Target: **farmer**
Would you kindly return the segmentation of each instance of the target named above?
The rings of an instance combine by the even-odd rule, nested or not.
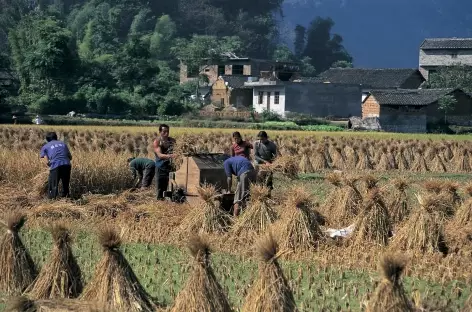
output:
[[[231,147],[231,155],[232,157],[237,156],[241,156],[246,158],[249,159],[250,155],[250,150],[254,148],[253,147],[251,143],[243,140],[242,139],[240,132],[236,132],[232,133],[233,143]]]
[[[12,118],[14,126],[15,125],[17,124],[17,119],[16,115],[13,115]]]
[[[164,200],[164,192],[167,191],[168,186],[169,182],[169,175],[171,171],[171,160],[176,157],[172,153],[173,148],[176,141],[173,138],[169,137],[169,126],[165,124],[161,124],[159,127],[159,137],[154,140],[153,145],[154,150],[156,158],[155,170],[156,180],[157,200]]]
[[[246,158],[242,156],[234,156],[224,161],[224,167],[227,178],[227,192],[230,193],[232,189],[232,177],[233,175],[237,176],[238,181],[234,199],[234,216],[237,216],[241,207],[239,206],[244,206],[248,198],[250,189],[250,184],[256,181],[256,172],[251,162]]]
[[[260,131],[257,136],[258,140],[254,144],[254,151],[255,165],[258,172],[258,182],[264,183],[269,189],[269,197],[273,186],[273,176],[272,171],[268,170],[259,170],[265,165],[269,165],[273,162],[277,155],[277,148],[276,144],[268,139],[268,134],[264,131]]]
[[[62,197],[67,197],[69,194],[69,187],[71,171],[71,163],[72,157],[67,145],[63,142],[58,140],[56,132],[49,132],[46,136],[46,140],[48,143],[41,148],[40,155],[41,158],[45,158],[50,169],[48,181],[48,199],[55,199],[58,195],[58,189],[59,181],[62,181]]]
[[[140,185],[142,188],[146,188],[150,186],[154,177],[155,173],[155,163],[153,160],[145,158],[129,158],[128,161],[130,169],[133,175],[133,180],[136,181],[134,188],[138,188]],[[137,176],[138,178],[136,182]]]

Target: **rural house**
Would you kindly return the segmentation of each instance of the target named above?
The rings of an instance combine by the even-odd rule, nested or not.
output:
[[[353,68],[332,68],[322,73],[316,78],[318,82],[345,84],[353,84],[360,85],[362,89],[361,103],[366,98],[371,90],[384,89],[418,89],[425,80],[418,69],[375,69]]]
[[[214,84],[220,76],[232,76],[253,77],[267,77],[274,76],[281,80],[287,81],[296,76],[299,71],[299,66],[295,63],[256,59],[244,57],[239,57],[231,53],[224,53],[218,61],[205,60],[201,61],[206,64],[201,64],[200,68],[189,68],[186,64],[182,63],[180,65],[180,83],[183,83],[197,79],[199,75],[203,74],[208,76],[209,84],[210,86]]]
[[[456,65],[467,65],[472,66],[472,38],[430,38],[424,40],[420,46],[419,57],[419,69],[427,81],[429,78],[430,74],[434,74],[438,68]]]
[[[257,113],[261,113],[266,110],[274,112],[284,117],[288,112],[308,114],[319,117],[348,117],[361,115],[361,106],[359,100],[361,93],[360,85],[333,84],[302,82],[294,82],[275,80],[260,79],[259,81],[251,82],[246,82],[245,86],[251,87],[253,91],[253,107]]]
[[[441,121],[444,117],[444,112],[439,109],[439,100],[446,95],[453,95],[457,102],[456,106],[448,113],[448,122],[460,125],[470,125],[472,113],[472,100],[470,96],[459,89],[423,89],[411,90],[373,90],[365,100],[362,105],[362,118],[378,117],[381,128],[385,131],[396,132],[419,133],[425,133],[427,130],[427,124]]]
[[[245,86],[245,82],[247,81],[247,77],[241,76],[220,76],[212,86],[211,89],[211,102],[216,106],[224,108],[225,107],[232,106],[238,108],[250,108],[252,103],[253,90],[249,87]]]

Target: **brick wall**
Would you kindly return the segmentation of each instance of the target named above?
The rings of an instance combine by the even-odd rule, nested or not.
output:
[[[374,96],[371,95],[366,99],[362,105],[362,118],[373,117],[379,117],[380,111],[380,107],[376,100],[375,100]]]

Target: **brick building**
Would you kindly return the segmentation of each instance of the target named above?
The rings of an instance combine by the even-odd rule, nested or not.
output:
[[[472,118],[472,98],[466,93],[459,89],[423,89],[413,90],[377,90],[371,91],[370,95],[365,99],[362,105],[362,118],[378,117],[381,128],[386,131],[395,132],[404,132],[425,133],[427,130],[427,124],[439,122],[444,118],[444,112],[439,109],[439,100],[446,95],[453,95],[456,100],[457,104],[448,114],[448,121],[454,124],[461,125],[470,125]]]
[[[253,92],[251,88],[244,85],[248,78],[241,76],[228,76],[224,75],[219,77],[213,84],[211,88],[211,101],[215,106],[222,107],[226,107],[231,106],[235,107],[239,109],[250,108],[252,103],[252,96]]]
[[[438,68],[456,65],[465,65],[472,66],[472,38],[429,38],[424,40],[420,46],[419,57],[419,69],[426,80],[429,80],[429,76],[437,71]]]

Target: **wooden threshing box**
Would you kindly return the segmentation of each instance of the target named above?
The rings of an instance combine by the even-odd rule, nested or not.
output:
[[[213,185],[219,190],[226,187],[226,176],[223,165],[224,160],[228,157],[221,153],[219,154],[199,154],[185,157],[182,164],[175,174],[175,180],[177,185],[185,190],[187,195],[197,195],[197,187],[206,183]]]

